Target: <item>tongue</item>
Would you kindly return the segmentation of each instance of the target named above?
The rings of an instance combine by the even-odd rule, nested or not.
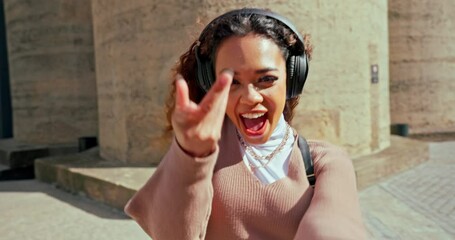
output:
[[[265,114],[264,116],[258,118],[252,119],[243,118],[243,121],[245,125],[248,130],[257,131],[260,129],[261,129],[265,122],[266,118]]]

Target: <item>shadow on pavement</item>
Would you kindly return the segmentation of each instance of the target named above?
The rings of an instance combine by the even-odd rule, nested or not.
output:
[[[81,195],[72,194],[56,187],[55,186],[40,182],[36,180],[22,180],[18,181],[0,181],[0,195],[4,192],[27,193],[41,193],[60,201],[70,205],[71,206],[101,218],[110,219],[130,219],[126,214],[116,209],[110,207],[99,202],[89,199],[85,196]]]

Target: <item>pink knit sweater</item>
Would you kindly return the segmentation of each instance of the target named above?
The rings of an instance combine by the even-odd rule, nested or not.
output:
[[[351,161],[345,152],[334,146],[323,142],[309,141],[311,154],[315,164],[316,184],[314,189],[309,186],[299,148],[295,143],[291,155],[288,176],[268,185],[261,183],[247,168],[242,160],[233,125],[225,122],[219,146],[213,154],[204,158],[193,158],[184,153],[174,140],[168,152],[153,175],[143,187],[134,195],[125,208],[126,213],[136,220],[141,227],[155,240],[192,239],[365,239],[365,232],[361,217],[354,172]]]

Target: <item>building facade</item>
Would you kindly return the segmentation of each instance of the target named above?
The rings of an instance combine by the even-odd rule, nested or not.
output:
[[[409,30],[403,37],[403,29],[415,29],[407,25],[415,24],[406,12],[412,10],[400,2],[347,0],[343,2],[325,1],[249,1],[247,5],[241,1],[204,1],[92,0],[75,1],[53,0],[38,3],[33,1],[4,0],[8,49],[14,133],[14,139],[37,144],[75,143],[81,136],[98,136],[101,156],[106,159],[134,164],[157,164],[167,149],[172,135],[166,131],[165,103],[170,83],[170,70],[178,58],[198,36],[204,25],[217,15],[234,8],[258,6],[271,9],[288,17],[302,33],[310,34],[315,47],[308,78],[292,125],[307,138],[323,139],[345,147],[354,156],[367,155],[387,148],[390,144],[390,123],[403,121],[410,124],[412,131],[454,131],[454,95],[449,93],[454,85],[453,63],[450,59],[455,57],[453,31],[444,31],[445,46],[440,46],[435,30],[425,27],[430,44],[409,42],[417,36],[416,31]],[[427,84],[432,82],[432,98],[445,105],[438,107],[433,103],[425,124],[409,109],[419,108],[415,96],[426,96]],[[435,28],[451,29],[454,25],[449,10],[444,10],[445,18],[433,12],[427,13]],[[417,87],[405,91],[402,86],[416,79],[420,81]],[[408,54],[414,54],[416,62],[406,61]],[[432,9],[422,6],[419,16]],[[426,49],[435,46],[447,48],[433,51]],[[409,1],[411,5],[419,4],[415,1]],[[447,0],[446,5],[455,9]],[[438,54],[436,63],[431,61]],[[421,114],[427,113],[423,107]]]

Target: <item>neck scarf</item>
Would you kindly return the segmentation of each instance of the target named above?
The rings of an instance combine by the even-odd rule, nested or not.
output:
[[[290,154],[295,140],[293,136],[293,132],[291,128],[287,134],[289,134],[286,142],[283,147],[270,161],[266,160],[257,159],[250,154],[238,141],[243,157],[243,161],[251,172],[264,184],[270,184],[287,176]],[[278,123],[272,134],[267,142],[263,144],[248,144],[255,153],[260,156],[266,156],[272,153],[281,143],[285,137],[288,125],[282,114]]]

